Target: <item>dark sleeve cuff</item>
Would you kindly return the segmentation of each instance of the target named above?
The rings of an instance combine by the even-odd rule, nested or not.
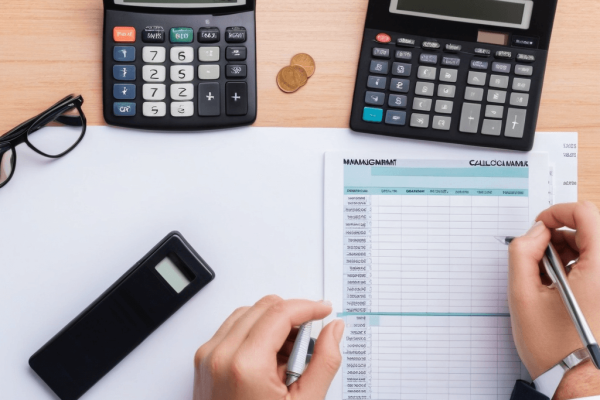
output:
[[[536,391],[533,385],[521,380],[518,380],[514,388],[511,396],[511,400],[549,400],[548,397]]]

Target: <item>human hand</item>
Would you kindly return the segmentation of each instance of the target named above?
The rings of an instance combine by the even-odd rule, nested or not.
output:
[[[307,321],[323,319],[333,311],[330,303],[301,300],[283,300],[276,296],[267,296],[251,307],[243,307],[236,310],[223,324],[213,337],[196,352],[195,365],[194,400],[323,400],[341,362],[341,354],[339,348],[344,329],[343,321],[337,320],[329,324],[322,330],[316,343],[311,362],[302,376],[288,388],[285,384],[287,362],[298,330],[296,327]]]
[[[595,205],[589,202],[555,205],[539,215],[536,224],[522,237],[515,239],[509,247],[509,288],[508,293],[514,339],[520,357],[534,380],[578,348],[584,347],[557,289],[548,289],[546,282],[542,282],[539,264],[551,239],[565,266],[574,259],[580,258],[566,277],[589,324],[596,336],[600,335],[600,214]],[[600,372],[588,361],[575,368],[565,376],[554,398],[559,399],[600,394]],[[555,230],[566,226],[577,231]]]

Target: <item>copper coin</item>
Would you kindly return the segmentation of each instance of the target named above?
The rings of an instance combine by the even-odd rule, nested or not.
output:
[[[297,65],[302,66],[305,70],[309,78],[315,73],[316,65],[314,60],[309,54],[301,53],[294,56],[291,61],[291,65]]]
[[[292,67],[296,69],[298,71],[300,78],[300,87],[305,86],[308,80],[308,75],[304,67],[297,65],[292,65]]]
[[[280,70],[277,76],[277,84],[281,90],[287,93],[292,93],[296,91],[301,87],[302,77],[301,73],[295,68],[291,66],[287,66]]]

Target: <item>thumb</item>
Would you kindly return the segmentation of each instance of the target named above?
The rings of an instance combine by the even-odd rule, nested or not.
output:
[[[335,320],[326,326],[321,332],[316,342],[313,356],[306,370],[300,378],[291,387],[291,397],[295,400],[319,400],[324,399],[331,383],[335,376],[341,364],[342,358],[339,347],[344,331],[344,322],[341,320]]]
[[[509,247],[509,281],[511,286],[520,292],[520,289],[526,290],[542,286],[542,282],[540,276],[539,264],[550,241],[551,234],[542,221],[537,221],[529,230],[525,235],[513,240]]]

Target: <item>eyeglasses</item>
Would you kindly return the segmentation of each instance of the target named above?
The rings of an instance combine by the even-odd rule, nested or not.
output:
[[[83,98],[79,96],[69,95],[61,100],[45,111],[19,125],[0,137],[0,188],[6,185],[11,179],[14,174],[17,159],[15,147],[24,142],[33,150],[43,156],[50,158],[59,158],[69,153],[79,144],[85,135],[86,127],[86,119],[82,110]],[[55,128],[39,131],[46,126],[56,126]]]

